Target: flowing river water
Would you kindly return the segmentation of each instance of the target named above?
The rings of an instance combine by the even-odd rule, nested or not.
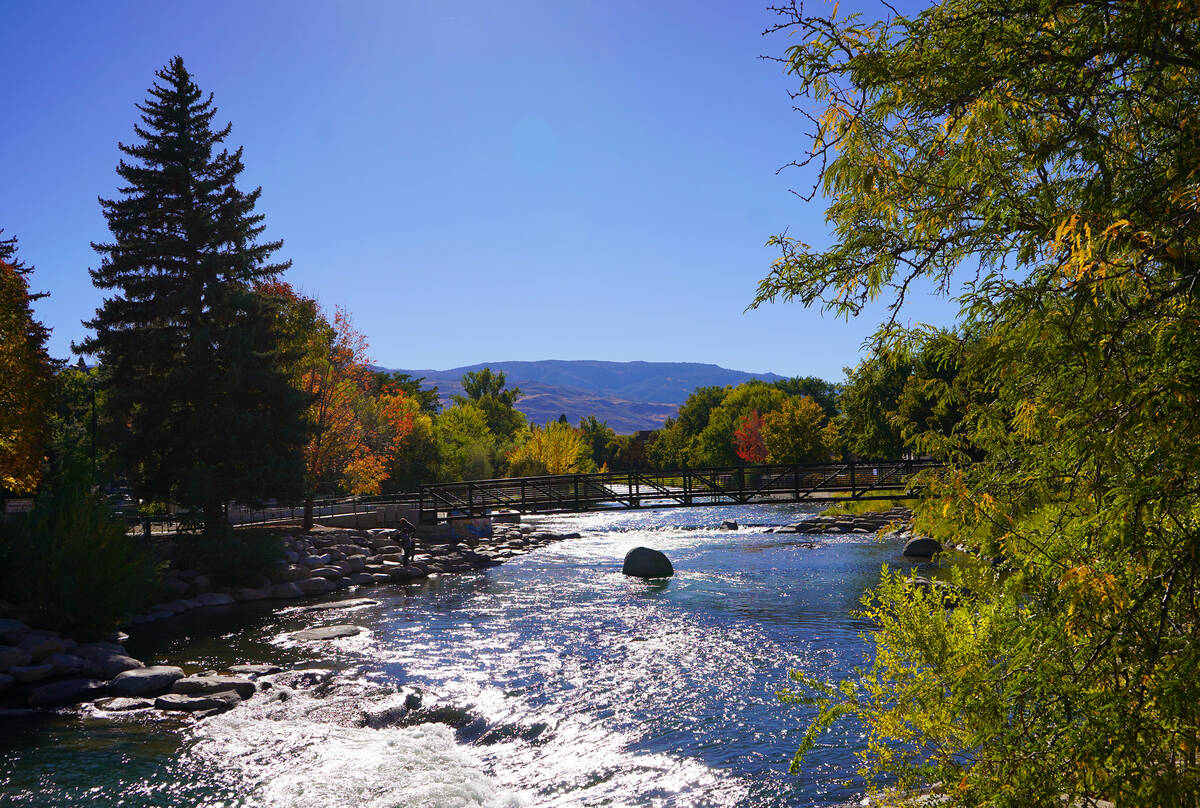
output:
[[[230,712],[191,725],[150,717],[99,718],[85,711],[51,719],[0,719],[0,806],[262,806],[296,808],[679,806],[834,806],[858,801],[854,751],[865,743],[860,730],[844,723],[822,738],[799,776],[786,771],[811,712],[777,701],[791,668],[827,678],[843,678],[864,660],[871,626],[851,616],[863,591],[878,581],[881,564],[910,567],[899,546],[867,535],[817,536],[765,533],[766,527],[799,521],[812,507],[777,505],[592,514],[542,520],[547,529],[583,534],[484,571],[329,596],[328,601],[367,596],[378,603],[320,611],[262,603],[194,613],[132,638],[128,648],[149,663],[182,665],[188,672],[246,662],[272,662],[288,669],[269,690]],[[620,574],[622,556],[638,544],[661,549],[674,561],[676,576],[664,582],[643,582]],[[346,623],[368,629],[357,637],[302,643],[289,635],[300,628]],[[737,532],[716,529],[730,517],[743,525]]]

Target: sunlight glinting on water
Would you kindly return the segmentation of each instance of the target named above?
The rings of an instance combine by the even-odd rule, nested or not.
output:
[[[792,523],[812,510],[796,506],[748,506],[567,516],[538,520],[537,527],[583,534],[482,572],[330,596],[329,601],[367,596],[379,602],[318,611],[290,608],[231,616],[190,638],[164,636],[154,661],[215,669],[234,662],[274,661],[288,670],[268,680],[265,692],[228,714],[203,721],[157,751],[121,745],[99,724],[94,749],[123,758],[116,768],[94,761],[76,771],[71,760],[43,746],[28,753],[24,805],[55,804],[44,796],[79,795],[87,782],[108,777],[121,805],[296,808],[477,808],[635,806],[686,808],[833,806],[857,800],[855,751],[865,743],[858,727],[838,724],[817,746],[800,776],[785,773],[810,713],[776,700],[791,668],[837,679],[863,660],[869,626],[851,615],[862,592],[878,579],[880,563],[903,564],[898,549],[865,536],[821,537],[766,533],[764,526]],[[624,552],[639,544],[666,551],[677,571],[671,580],[646,582],[619,573]],[[361,626],[359,635],[323,642],[297,640],[297,629],[343,623]],[[167,739],[175,729],[143,727],[146,737]],[[737,531],[718,530],[722,519],[739,521]],[[39,764],[54,774],[38,781]]]

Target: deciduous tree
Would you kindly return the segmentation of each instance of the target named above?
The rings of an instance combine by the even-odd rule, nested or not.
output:
[[[836,448],[837,432],[821,405],[807,396],[791,396],[776,410],[763,417],[761,424],[761,436],[767,461],[773,463],[798,463],[828,460]]]
[[[366,337],[355,329],[348,311],[336,308],[332,322],[326,318],[316,301],[298,294],[287,283],[277,282],[261,285],[258,292],[276,301],[281,314],[280,331],[286,335],[293,383],[309,402],[305,415],[309,435],[304,451],[305,493],[304,527],[312,527],[314,499],[323,490],[341,490],[353,494],[378,494],[413,432],[419,428],[428,429],[429,416],[421,412],[419,403],[400,387],[382,386],[371,367]]]
[[[734,432],[734,445],[737,456],[746,463],[757,464],[766,462],[768,454],[763,435],[763,418],[756,409],[742,418],[741,423]]]
[[[866,602],[876,627],[874,660],[858,679],[809,691],[821,711],[801,751],[838,715],[853,714],[868,730],[865,771],[909,789],[941,782],[950,805],[1049,805],[1100,797],[1125,805],[1200,805],[1200,608],[1200,488],[1200,304],[1195,293],[1200,274],[1200,20],[1193,2],[943,0],[914,15],[891,14],[886,20],[809,17],[794,5],[782,11],[791,43],[784,60],[815,123],[809,163],[818,167],[834,239],[822,250],[780,237],[781,256],[760,286],[758,301],[789,297],[851,315],[882,295],[896,313],[920,283],[955,293],[963,307],[963,330],[979,338],[962,356],[958,376],[970,382],[958,439],[938,449],[956,467],[929,482],[933,495],[920,508],[923,529],[1002,555],[1012,572],[962,571],[948,593],[920,591],[907,576],[890,574]],[[907,339],[897,316],[879,334],[884,346]]]
[[[452,396],[453,400],[458,403],[472,402],[486,414],[489,431],[501,444],[513,442],[520,430],[527,425],[525,416],[514,408],[514,404],[521,394],[520,388],[506,388],[506,379],[503,371],[493,373],[490,368],[485,367],[481,371],[464,373],[462,384],[466,396]]]
[[[45,346],[49,331],[33,317],[31,302],[37,297],[30,294],[26,277],[28,269],[16,259],[16,241],[11,239],[0,240],[0,488],[15,493],[29,493],[36,489],[41,478],[46,457],[47,421],[51,405],[53,367]]]
[[[495,467],[495,437],[489,429],[487,415],[481,407],[470,401],[457,403],[443,411],[433,425],[438,447],[441,479],[450,480],[486,479],[492,477]]]
[[[528,438],[510,454],[509,462],[515,476],[527,476],[531,474],[560,474],[585,473],[596,470],[591,455],[591,448],[580,431],[561,421],[554,421],[542,428],[535,425],[531,427]]]

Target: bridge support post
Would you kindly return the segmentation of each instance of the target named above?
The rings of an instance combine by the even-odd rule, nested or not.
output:
[[[851,491],[851,499],[857,498],[855,474],[855,462],[851,461],[849,465],[849,471]]]

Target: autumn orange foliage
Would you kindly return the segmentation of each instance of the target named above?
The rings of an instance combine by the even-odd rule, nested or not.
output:
[[[388,475],[389,460],[401,449],[406,437],[412,432],[420,411],[416,401],[401,391],[387,390],[374,394],[367,339],[353,327],[349,312],[338,306],[330,323],[314,300],[301,296],[287,283],[275,282],[262,285],[259,291],[281,301],[283,328],[295,356],[293,374],[296,386],[310,398],[307,416],[311,433],[305,449],[306,481],[310,501],[320,487],[335,484],[352,494],[378,494]]]

